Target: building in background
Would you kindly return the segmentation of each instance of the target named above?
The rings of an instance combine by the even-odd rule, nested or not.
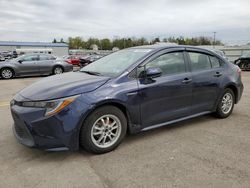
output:
[[[67,44],[63,43],[54,43],[36,42],[22,42],[4,41],[0,41],[0,52],[9,51],[15,51],[18,53],[16,54],[33,53],[43,53],[52,54],[56,56],[61,56],[68,55],[69,51],[69,47]]]

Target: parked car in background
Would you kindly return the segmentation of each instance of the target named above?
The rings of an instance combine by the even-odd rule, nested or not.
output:
[[[80,71],[53,76],[40,80],[16,94],[11,102],[11,110],[14,121],[14,133],[18,141],[27,146],[41,148],[47,150],[77,150],[81,145],[88,151],[96,153],[104,153],[113,150],[120,144],[127,133],[135,133],[148,130],[214,112],[218,118],[227,118],[232,112],[235,104],[239,102],[243,91],[243,85],[241,81],[241,71],[239,67],[231,63],[212,51],[190,46],[157,46],[143,46],[120,50],[102,58],[84,67]]]
[[[72,71],[74,67],[70,64],[62,60],[57,60],[54,56],[46,54],[27,54],[20,56],[17,58],[0,63],[0,76],[4,79],[9,79],[13,77],[23,76],[36,75],[60,74],[64,72]]]
[[[79,66],[80,62],[80,58],[76,56],[71,56],[73,55],[69,56],[65,56],[63,59],[70,64]]]
[[[4,52],[0,52],[0,61],[4,61],[10,59],[18,57],[17,56],[17,52],[15,51],[2,51]]]
[[[80,59],[80,66],[83,67],[99,59],[103,57],[104,56],[100,55],[93,54],[91,55],[82,56]]]
[[[0,61],[5,61],[5,57],[4,56],[0,54]]]
[[[246,54],[242,56],[234,61],[234,64],[238,65],[242,70],[250,70],[250,54]]]

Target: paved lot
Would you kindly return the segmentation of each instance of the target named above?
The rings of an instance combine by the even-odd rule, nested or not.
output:
[[[34,149],[27,148],[17,143],[13,137],[11,129],[12,121],[9,108],[7,103],[16,92],[37,80],[41,79],[41,77],[26,78],[21,78],[10,80],[0,80],[0,187],[84,187],[88,188],[101,187],[195,187],[216,187],[220,188],[237,187],[250,187],[250,72],[243,72],[243,80],[245,85],[245,89],[243,97],[239,104],[235,107],[234,113],[227,119],[219,120],[209,115],[147,132],[128,136],[120,146],[113,152],[102,155],[92,155],[83,151],[71,153],[72,152],[46,152]]]

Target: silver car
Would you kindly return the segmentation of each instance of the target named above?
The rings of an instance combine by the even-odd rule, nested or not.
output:
[[[13,77],[23,76],[36,75],[60,74],[64,72],[72,71],[74,67],[63,60],[59,60],[55,57],[51,55],[47,54],[26,54],[14,59],[5,61],[0,63],[0,76],[4,79],[9,79]]]

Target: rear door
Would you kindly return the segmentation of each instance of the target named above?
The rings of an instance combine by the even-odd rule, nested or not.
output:
[[[192,93],[193,93],[192,100],[192,114],[194,114],[213,110],[215,106],[216,101],[219,95],[220,88],[220,84],[224,73],[222,67],[218,58],[202,51],[196,51],[188,48],[187,52],[187,56],[189,60],[190,68],[192,72],[192,88],[193,86]]]
[[[39,65],[39,70],[41,74],[45,74],[52,73],[53,63],[55,59],[56,58],[51,55],[44,54],[40,54],[39,56],[38,67]]]
[[[145,79],[142,78],[138,80],[140,98],[141,100],[141,120],[144,130],[151,126],[159,126],[164,123],[178,118],[184,117],[189,115],[190,113],[192,94],[191,73],[187,71],[187,68],[184,55],[183,50],[177,49],[178,50],[171,51],[161,52],[150,59],[148,63],[146,63],[145,67],[140,68],[141,69],[139,72],[148,67],[159,67],[162,71],[162,76],[155,78],[148,82],[145,82]]]

